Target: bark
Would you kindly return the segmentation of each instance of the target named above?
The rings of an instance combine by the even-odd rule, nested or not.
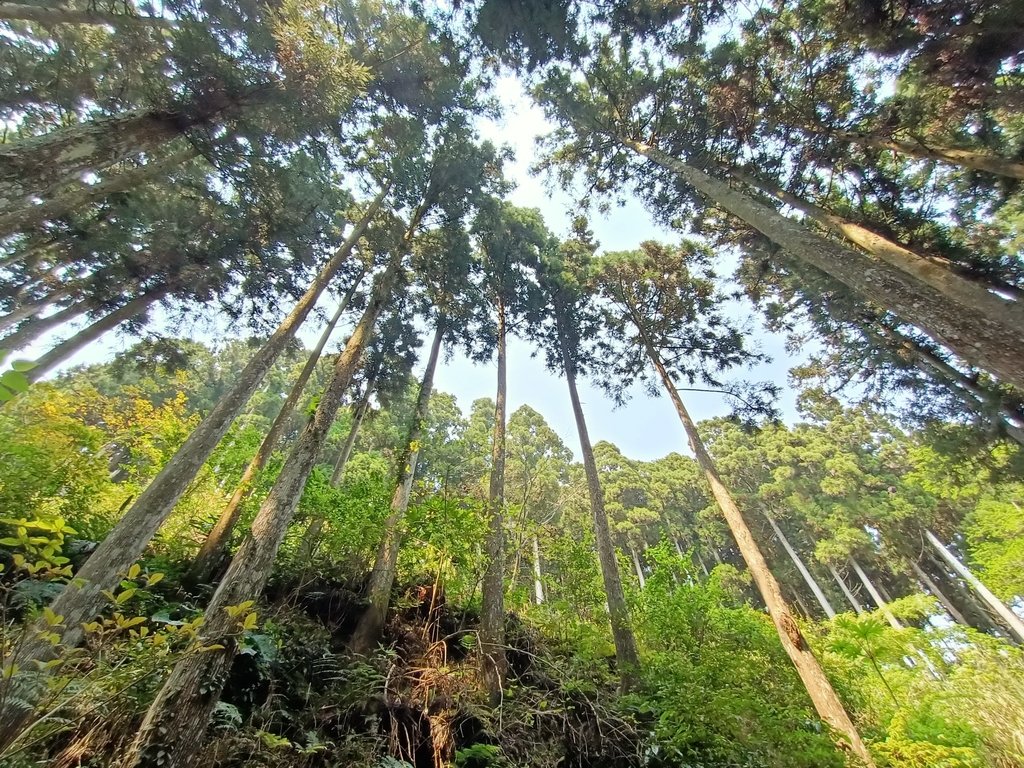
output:
[[[143,152],[151,151],[182,135],[202,120],[183,113],[151,110],[130,112],[108,117],[103,117],[46,133],[0,145],[0,212],[18,211],[32,204],[32,197],[52,198],[63,185],[76,182],[84,172],[99,172],[116,163]]]
[[[345,442],[334,465],[331,480],[331,485],[337,487],[343,478],[346,465],[351,456],[358,433],[369,409],[369,400],[372,395],[376,376],[374,376],[366,382],[365,391],[353,415],[353,420]]]
[[[923,570],[917,562],[911,561],[911,566],[913,571],[922,584],[940,603],[954,621],[964,626],[969,626],[969,625],[962,613],[953,605],[931,577]]]
[[[801,199],[785,190],[734,169],[728,169],[728,173],[738,180],[779,200],[821,225],[827,230],[851,242],[870,254],[930,286],[968,311],[979,313],[993,322],[1018,331],[1024,328],[1024,305],[1003,298],[979,285],[960,276],[945,263],[926,258],[862,226]]]
[[[638,579],[639,585],[641,590],[645,588],[646,584],[646,580],[640,559],[634,547],[630,545],[630,552],[633,565]]]
[[[370,576],[368,591],[369,604],[363,613],[349,642],[349,649],[356,654],[367,654],[380,637],[390,603],[391,592],[396,572],[403,527],[414,481],[420,443],[428,414],[434,376],[446,327],[443,319],[439,319],[435,331],[415,408],[409,425],[406,444],[400,463],[397,481],[383,535]]]
[[[208,580],[217,563],[221,559],[243,509],[243,505],[252,492],[253,482],[265,467],[281,439],[300,401],[303,392],[318,363],[329,339],[350,302],[365,274],[365,269],[352,284],[312,350],[270,428],[244,472],[234,492],[200,548],[186,577],[186,581],[197,584]]]
[[[82,624],[100,612],[107,602],[101,592],[116,585],[128,569],[139,557],[152,537],[171,511],[281,353],[287,346],[323,291],[345,261],[384,200],[386,187],[377,196],[345,242],[318,274],[310,287],[264,345],[252,358],[231,386],[155,478],[126,511],[118,523],[78,571],[76,580],[68,584],[50,605],[54,612],[65,617],[62,627],[56,631],[41,622],[28,631],[34,635],[36,629],[59,633],[62,646],[74,648],[82,639]],[[14,661],[23,669],[33,667],[32,660],[44,660],[52,657],[52,645],[42,640],[29,640],[21,645]],[[19,731],[22,720],[14,716],[5,705],[0,707],[0,749]]]
[[[782,544],[787,553],[828,618],[831,619],[835,617],[836,613],[820,586],[808,569],[806,565],[793,547],[776,522],[770,515],[766,517],[776,536]]]
[[[969,584],[993,613],[997,615],[1010,631],[1017,642],[1024,643],[1024,621],[987,588],[982,581],[947,548],[935,535],[932,531],[926,530],[925,536],[941,558]]]
[[[858,577],[867,590],[873,601],[891,626],[895,629],[901,629],[902,625],[889,609],[887,602],[880,593],[866,573],[855,559],[851,558],[850,563]]]
[[[259,597],[270,574],[278,550],[296,510],[304,488],[378,319],[392,292],[405,252],[396,250],[384,272],[377,278],[366,308],[336,363],[330,380],[312,417],[307,423],[290,454],[205,612],[205,621],[200,638],[204,645],[220,645],[224,648],[188,655],[178,662],[148,710],[137,737],[122,762],[122,767],[158,766],[173,768],[191,764],[201,745],[209,719],[225,683],[236,648],[239,621],[230,617],[225,609]]]
[[[35,360],[35,367],[24,374],[31,381],[36,381],[55,367],[61,364],[109,331],[147,311],[152,305],[166,296],[171,290],[169,286],[161,286],[149,290],[86,326]]]
[[[44,317],[34,317],[26,321],[18,328],[0,341],[0,348],[10,351],[25,348],[42,335],[69,322],[88,310],[85,301],[81,300]]]
[[[620,678],[623,689],[629,689],[635,684],[639,667],[639,656],[621,581],[614,545],[612,541],[596,462],[576,384],[576,371],[562,319],[557,318],[560,349],[575,421],[579,437],[593,521],[598,557],[605,589],[613,639]]]
[[[951,573],[945,562],[938,557],[933,548],[928,548],[924,553],[926,561],[930,564],[929,570],[934,580],[945,587],[944,592],[951,603],[966,620],[968,625],[983,633],[1000,636],[1012,640],[1007,630],[998,623],[993,615],[982,603],[977,596],[955,573]]]
[[[675,173],[692,187],[731,214],[742,220],[798,259],[838,280],[863,299],[884,306],[906,322],[916,325],[970,364],[988,371],[1008,383],[1024,389],[1024,357],[1017,353],[1024,345],[1024,335],[1013,332],[974,313],[963,312],[961,306],[948,300],[937,291],[879,260],[821,236],[707,174],[642,142],[621,137],[622,143],[657,164]]]
[[[743,515],[719,475],[717,469],[677,391],[676,387],[656,350],[644,334],[643,325],[638,325],[647,353],[654,365],[674,405],[688,437],[690,446],[711,488],[713,496],[723,514],[777,630],[781,643],[795,667],[819,716],[843,739],[843,746],[851,750],[867,766],[874,766],[872,758],[842,703],[802,634],[782,594],[780,586],[771,571]],[[634,314],[634,322],[640,319]]]
[[[920,159],[934,160],[971,169],[1013,178],[1024,179],[1024,163],[981,151],[970,149],[927,144],[920,140],[902,141],[874,134],[851,132],[843,132],[836,134],[839,138],[861,145],[877,149],[889,150]]]
[[[19,232],[26,232],[44,221],[61,217],[117,193],[124,192],[168,174],[175,168],[198,156],[198,151],[190,147],[163,159],[154,161],[109,175],[93,185],[81,184],[72,190],[64,192],[39,204],[30,205],[0,215],[0,237]]]
[[[143,16],[125,13],[120,14],[90,10],[82,10],[11,3],[0,3],[0,20],[14,20],[35,22],[46,26],[75,24],[80,25],[98,25],[103,26],[166,29],[173,29],[174,23],[167,19]]]
[[[843,593],[858,615],[864,612],[863,606],[849,587],[839,572],[830,564],[828,568],[831,574]]]
[[[496,302],[497,328],[496,334],[497,380],[492,441],[492,452],[488,494],[488,531],[486,541],[486,565],[482,583],[482,600],[480,640],[482,649],[481,670],[492,706],[501,703],[507,672],[507,662],[505,646],[504,576],[505,570],[504,545],[504,523],[506,443],[507,358],[506,346],[506,310],[503,298],[499,295]]]
[[[54,290],[45,296],[36,300],[25,302],[17,302],[12,305],[13,309],[6,315],[0,318],[0,332],[3,332],[30,318],[35,319],[48,307],[74,293],[74,289],[69,285],[65,284]]]
[[[532,536],[533,558],[534,582],[535,605],[540,605],[544,603],[545,596],[544,592],[541,555],[538,535]]]

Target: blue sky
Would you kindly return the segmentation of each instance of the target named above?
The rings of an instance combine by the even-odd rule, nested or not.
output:
[[[516,80],[504,77],[497,83],[497,96],[506,109],[505,119],[480,125],[483,137],[512,147],[517,158],[506,169],[518,186],[510,197],[516,205],[539,208],[553,232],[568,235],[571,216],[571,197],[528,173],[535,156],[535,137],[548,131],[541,110],[531,103]],[[681,425],[666,397],[652,398],[638,388],[626,405],[617,408],[596,388],[584,380],[579,386],[592,440],[611,440],[629,457],[648,461],[674,451],[688,453]],[[525,403],[539,411],[578,456],[578,442],[565,382],[545,369],[542,359],[532,357],[529,345],[515,337],[509,342],[509,413]],[[638,201],[632,200],[602,216],[592,215],[590,224],[603,250],[629,250],[648,238],[670,242],[677,237],[657,224]],[[493,365],[474,364],[464,357],[457,357],[440,366],[436,375],[436,389],[454,394],[465,412],[476,398],[495,396],[495,370]],[[754,335],[751,346],[771,356],[773,361],[741,374],[745,378],[773,381],[784,389],[779,405],[787,422],[795,420],[794,394],[787,385],[788,369],[797,361],[785,351],[784,339],[764,330],[756,317],[751,319]],[[134,339],[113,332],[75,357],[57,371],[76,365],[102,361],[130,347]],[[684,399],[697,420],[725,414],[729,409],[723,395],[683,392]],[[189,335],[209,343],[223,336],[219,322],[198,318],[174,332]],[[300,335],[309,347],[314,344],[323,324],[310,321]],[[33,358],[54,344],[53,335],[19,354]],[[340,332],[327,349],[337,348],[344,337]],[[327,296],[320,306],[326,307],[335,300]],[[70,328],[56,334],[68,335]]]

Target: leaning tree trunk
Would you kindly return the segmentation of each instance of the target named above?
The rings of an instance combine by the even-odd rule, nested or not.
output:
[[[30,319],[36,320],[39,314],[48,307],[75,293],[74,286],[65,283],[40,299],[14,304],[14,308],[7,314],[0,318],[0,332],[4,332],[25,320]]]
[[[200,548],[186,577],[187,581],[197,584],[207,580],[221,558],[243,508],[243,503],[251,494],[254,480],[267,464],[293,415],[308,381],[319,362],[324,349],[365,274],[365,270],[356,278],[323,331],[315,347],[310,354],[264,439],[244,471],[234,492]]]
[[[542,605],[545,597],[544,592],[541,553],[538,536],[536,534],[532,537],[533,559],[534,585],[535,605]]]
[[[925,530],[925,537],[943,560],[967,582],[974,589],[984,602],[1005,624],[1017,642],[1024,643],[1024,621],[987,588],[982,581],[947,548],[935,535],[931,530]]]
[[[643,590],[646,585],[646,579],[640,559],[636,550],[631,544],[630,547],[630,553],[635,572],[637,576],[640,589]]]
[[[315,411],[302,432],[206,610],[200,641],[212,650],[187,655],[178,662],[148,710],[141,727],[122,764],[126,768],[160,765],[169,768],[191,764],[203,740],[209,719],[222,690],[237,648],[240,619],[229,616],[228,608],[259,598],[272,568],[274,559],[296,510],[304,488],[383,307],[389,301],[403,260],[403,250],[395,252],[385,270],[377,279],[361,319],[335,363],[333,374]]]
[[[151,151],[182,135],[202,120],[184,113],[151,110],[131,112],[96,119],[0,145],[0,212],[5,213],[20,210],[32,204],[32,198],[53,196],[63,185],[78,181],[81,174],[88,172],[99,172],[115,163],[143,152]]]
[[[881,594],[874,584],[860,565],[857,560],[851,558],[850,563],[858,577],[866,589],[879,610],[894,629],[901,629],[902,625],[889,608],[888,603]]]
[[[783,546],[787,553],[828,618],[831,619],[835,617],[836,613],[820,586],[807,567],[802,559],[793,547],[773,517],[765,515],[773,531]]]
[[[1024,179],[1024,163],[981,151],[969,149],[927,144],[920,140],[910,141],[901,141],[873,134],[852,132],[840,132],[837,136],[850,142],[877,149],[889,150],[920,159],[934,160],[962,167],[1008,177]]]
[[[65,8],[30,5],[15,3],[0,3],[0,20],[14,20],[34,22],[45,26],[56,25],[96,25],[100,26],[169,29],[173,27],[173,21],[161,18],[124,13],[114,13],[91,10],[78,10]]]
[[[83,328],[36,359],[34,367],[25,374],[30,381],[36,381],[48,372],[74,355],[109,331],[114,329],[123,323],[142,315],[155,303],[165,297],[171,290],[169,286],[164,285],[149,290]]]
[[[64,216],[116,193],[124,192],[164,176],[198,155],[198,151],[192,146],[170,156],[112,174],[93,185],[82,184],[43,202],[0,214],[0,237],[17,232],[27,232],[42,222]]]
[[[731,214],[742,220],[798,259],[838,280],[864,299],[881,305],[899,316],[903,321],[916,325],[971,365],[987,370],[1008,383],[1024,390],[1024,357],[1017,352],[1024,347],[1024,336],[971,312],[964,312],[961,306],[947,299],[937,291],[883,262],[817,234],[719,180],[645,143],[623,137],[620,142],[655,163],[675,173],[693,188]]]
[[[86,301],[80,300],[70,305],[42,318],[36,317],[29,319],[18,328],[0,341],[0,348],[7,350],[16,350],[25,348],[35,340],[44,334],[69,322],[87,311]]]
[[[774,185],[731,168],[726,171],[738,180],[779,200],[821,225],[827,230],[858,246],[868,253],[930,286],[968,311],[983,315],[993,322],[1019,332],[1024,328],[1024,304],[1004,299],[975,282],[965,279],[946,265],[924,257],[879,235],[867,228],[808,202]]]
[[[82,624],[100,612],[107,603],[102,591],[113,588],[143,552],[146,546],[187,488],[281,353],[287,346],[327,285],[347,259],[353,247],[381,206],[387,190],[386,186],[370,205],[366,213],[342,245],[318,274],[310,287],[268,340],[253,357],[213,408],[131,506],[79,570],[76,576],[50,604],[50,608],[65,621],[56,629],[41,621],[27,629],[30,639],[20,644],[16,657],[5,661],[16,663],[21,669],[32,668],[32,661],[52,658],[53,646],[44,638],[47,633],[58,633],[63,647],[75,647],[83,637]],[[0,748],[5,747],[18,732],[28,712],[16,712],[8,702],[0,705]]]
[[[964,616],[953,604],[935,582],[920,566],[917,562],[911,560],[910,563],[913,571],[921,583],[940,603],[953,620],[963,626],[970,626]]]
[[[390,603],[391,592],[395,577],[404,521],[409,504],[414,481],[420,443],[428,415],[434,376],[446,328],[444,319],[439,317],[421,383],[416,405],[409,426],[405,448],[401,457],[397,481],[383,535],[370,576],[368,591],[369,604],[363,613],[349,642],[349,649],[355,654],[367,654],[380,637]]]
[[[795,667],[819,716],[846,741],[845,745],[865,764],[874,767],[874,762],[853,722],[802,634],[783,597],[781,590],[732,495],[723,483],[714,464],[659,355],[645,335],[642,326],[637,324],[647,353],[654,365],[674,405],[688,438],[690,446],[711,488],[713,496],[723,514],[776,627],[782,645]]]
[[[863,606],[849,587],[841,575],[834,566],[828,564],[828,569],[831,574],[843,593],[854,609],[857,614],[862,614],[864,610]]]
[[[497,378],[488,497],[488,531],[486,539],[486,565],[482,583],[482,605],[480,627],[480,640],[482,648],[481,671],[492,707],[501,703],[507,671],[507,662],[505,644],[504,577],[505,564],[504,551],[504,483],[506,456],[506,407],[507,385],[506,310],[503,298],[499,295],[496,302],[497,320],[496,338]]]
[[[622,689],[629,689],[635,684],[640,664],[636,641],[632,629],[628,606],[626,602],[614,546],[612,541],[596,462],[577,388],[575,365],[562,320],[557,318],[558,332],[561,355],[575,421],[579,437],[593,521],[598,557],[605,589],[613,639]]]

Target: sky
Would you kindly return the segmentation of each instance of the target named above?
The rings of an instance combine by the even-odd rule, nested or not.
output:
[[[506,174],[518,185],[509,197],[515,205],[538,208],[554,233],[567,236],[572,215],[571,197],[529,172],[536,155],[535,138],[549,130],[541,109],[531,102],[518,80],[505,76],[496,83],[497,98],[505,108],[505,118],[485,121],[480,126],[481,137],[512,147],[516,159],[506,167]],[[626,404],[618,408],[595,386],[585,380],[580,382],[580,393],[592,442],[606,440],[616,444],[625,455],[638,460],[654,460],[674,451],[689,454],[682,427],[667,397],[652,397],[638,387]],[[508,344],[508,413],[527,403],[541,414],[578,458],[579,443],[564,379],[546,370],[542,357],[533,357],[530,345],[514,337]],[[672,242],[679,236],[658,225],[638,201],[631,199],[603,215],[591,214],[590,226],[604,251],[629,250],[650,239]],[[787,386],[788,370],[798,361],[786,352],[784,338],[766,331],[756,316],[751,316],[751,347],[772,357],[771,362],[737,374],[738,378],[773,382],[783,388],[778,405],[787,423],[796,420],[795,393]],[[454,395],[465,413],[476,398],[494,397],[496,374],[494,365],[475,364],[460,355],[438,367],[434,388]],[[51,376],[76,365],[101,362],[130,347],[135,339],[113,332],[54,371]],[[681,392],[695,420],[724,415],[730,411],[725,397],[720,394]],[[213,345],[224,336],[223,323],[198,320],[174,330]],[[70,335],[70,327],[44,338],[18,356],[32,359],[53,345],[55,337]],[[324,323],[310,320],[299,335],[309,348],[315,343]],[[336,349],[344,338],[344,331],[337,333],[328,350]],[[319,306],[325,309],[335,299],[326,296]],[[165,319],[157,315],[153,327],[158,330]]]

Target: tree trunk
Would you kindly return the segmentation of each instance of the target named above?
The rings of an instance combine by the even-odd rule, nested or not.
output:
[[[839,572],[830,564],[828,568],[831,574],[843,593],[858,615],[864,612],[863,606],[849,587]]]
[[[507,671],[505,640],[504,579],[505,566],[504,549],[504,492],[506,448],[506,405],[507,389],[506,310],[503,298],[499,295],[496,301],[497,328],[496,333],[497,380],[492,441],[492,457],[488,494],[488,530],[486,542],[486,565],[482,583],[482,601],[480,639],[482,649],[481,670],[492,707],[501,703]]]
[[[925,550],[925,558],[931,565],[931,574],[935,583],[944,585],[944,593],[953,605],[966,620],[968,625],[981,632],[1003,637],[1012,642],[1012,636],[983,604],[977,596],[953,571],[952,575],[947,565],[935,552],[933,548]]]
[[[911,560],[910,563],[913,571],[922,584],[940,603],[954,621],[964,626],[970,626],[963,615],[949,600],[943,592],[925,571],[920,566],[917,562]]]
[[[201,120],[181,113],[152,110],[131,112],[96,119],[0,145],[0,212],[7,213],[20,210],[32,205],[32,197],[53,197],[63,185],[76,182],[84,172],[99,172],[113,164],[143,152],[151,151],[182,135]]]
[[[872,758],[838,696],[802,634],[784,599],[778,582],[770,570],[741,512],[719,476],[716,466],[708,453],[690,416],[684,405],[672,380],[660,357],[644,333],[643,327],[638,325],[647,353],[654,365],[674,405],[688,438],[690,446],[711,488],[713,496],[724,516],[778,632],[782,644],[798,673],[819,716],[846,741],[843,745],[849,749],[868,766],[874,767]]]
[[[251,494],[253,482],[266,465],[272,455],[297,407],[303,392],[318,363],[329,339],[366,273],[364,269],[354,281],[322,333],[316,345],[310,354],[264,439],[246,468],[233,494],[199,550],[186,577],[186,581],[195,584],[207,581],[225,549],[243,508],[243,503]]]
[[[376,280],[366,309],[335,364],[333,374],[314,413],[303,430],[205,612],[205,622],[200,635],[203,644],[224,647],[188,655],[178,662],[151,705],[137,736],[121,764],[126,768],[158,765],[171,768],[190,764],[202,743],[209,718],[223,688],[237,647],[238,619],[230,617],[226,608],[259,598],[273,565],[274,559],[298,505],[308,479],[382,309],[389,300],[405,254],[403,249],[396,251],[384,272]]]
[[[886,601],[865,572],[856,560],[851,558],[850,563],[860,580],[867,590],[869,594],[879,610],[894,629],[902,629],[902,624],[891,612]]]
[[[81,25],[167,29],[173,28],[173,22],[167,19],[124,13],[113,13],[90,10],[82,10],[11,3],[0,3],[0,20],[14,20],[34,22],[45,26],[74,24]]]
[[[50,306],[74,293],[73,287],[65,283],[42,298],[26,302],[17,302],[12,304],[13,308],[8,314],[0,318],[0,332],[4,332],[29,318],[36,319],[40,313]],[[9,349],[11,347],[3,347]]]
[[[562,320],[557,318],[558,334],[564,369],[580,443],[592,514],[598,557],[605,589],[618,669],[623,689],[627,690],[635,684],[639,667],[639,656],[622,585],[614,546],[612,542],[599,476],[577,388],[575,366]]]
[[[835,234],[858,246],[868,253],[930,286],[949,299],[962,305],[965,310],[978,313],[992,321],[1019,332],[1024,328],[1024,304],[1008,301],[959,275],[944,264],[924,257],[879,235],[871,230],[801,199],[785,190],[731,168],[727,172],[738,180],[783,202]]]
[[[26,321],[18,328],[0,342],[0,348],[7,350],[18,350],[29,346],[33,341],[49,331],[59,327],[72,320],[87,311],[85,300],[80,300],[43,318],[34,317]]]
[[[92,185],[82,184],[40,204],[28,205],[20,209],[0,214],[0,237],[19,232],[26,232],[44,221],[61,217],[117,193],[124,192],[166,175],[175,168],[198,156],[198,151],[190,147],[160,160],[156,160],[107,176],[97,183]]]
[[[1017,642],[1024,643],[1024,621],[1008,607],[995,595],[957,558],[948,549],[935,535],[932,531],[926,530],[925,535],[930,544],[934,547],[939,556],[971,586],[993,613],[997,615],[1007,627]]]
[[[733,215],[742,220],[795,257],[846,285],[863,299],[883,306],[909,323],[916,325],[971,365],[987,370],[1007,383],[1024,389],[1024,357],[1016,352],[1024,347],[1024,335],[1017,334],[974,313],[966,312],[933,289],[915,280],[905,273],[862,253],[825,238],[705,173],[642,142],[621,137],[622,143],[657,164],[674,172],[696,190]]]
[[[532,536],[533,558],[534,584],[535,604],[540,605],[544,603],[544,593],[541,554],[538,535]]]
[[[383,202],[386,188],[376,197],[344,243],[318,274],[313,283],[270,338],[252,358],[230,387],[155,478],[139,496],[76,574],[77,578],[66,586],[50,605],[53,612],[66,618],[58,631],[41,622],[28,630],[32,635],[59,632],[62,646],[74,648],[82,639],[82,624],[100,612],[107,602],[101,591],[113,588],[138,558],[265,376],[281,352],[285,349],[327,285],[344,262]],[[52,658],[53,647],[42,638],[21,643],[15,662],[23,669],[33,667],[32,661]],[[0,707],[0,749],[16,734],[23,721],[7,711],[7,704]]]
[[[403,527],[414,481],[420,443],[428,414],[434,376],[446,328],[444,318],[439,318],[421,383],[416,405],[409,425],[406,443],[400,462],[397,481],[390,508],[391,512],[385,523],[384,535],[378,549],[368,587],[369,604],[363,613],[349,642],[349,649],[356,654],[367,654],[380,637],[390,603],[391,592],[396,572]]]
[[[877,135],[853,132],[839,132],[836,137],[861,145],[877,149],[891,150],[898,153],[917,158],[937,161],[1007,177],[1024,179],[1024,163],[1012,160],[981,151],[969,149],[928,145],[919,140],[913,141],[900,141]]]
[[[166,296],[172,289],[165,285],[149,289],[144,293],[86,326],[35,360],[35,366],[24,375],[34,383],[48,372],[74,355],[109,331],[147,311],[152,305]]]
[[[630,544],[630,552],[633,565],[638,579],[639,585],[641,590],[645,588],[646,584],[646,579],[643,570],[641,562],[635,548]]]
[[[787,553],[828,618],[831,619],[835,617],[836,613],[820,586],[808,569],[802,559],[792,546],[775,520],[770,516],[765,515],[777,538],[782,544]]]

